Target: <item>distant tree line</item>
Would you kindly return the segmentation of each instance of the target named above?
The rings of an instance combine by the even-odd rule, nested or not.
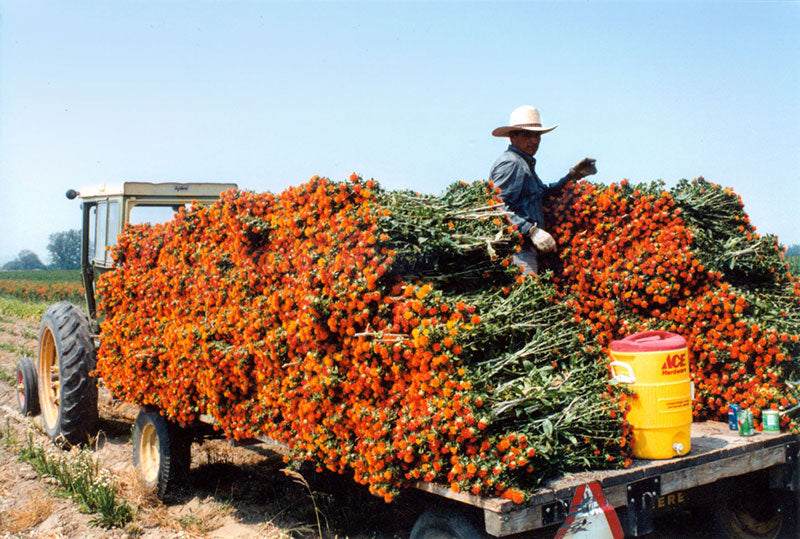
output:
[[[795,244],[788,247],[786,252],[785,255],[788,256],[800,256],[800,246],[799,244]]]
[[[81,235],[80,230],[74,229],[50,234],[47,249],[49,253],[50,265],[45,265],[35,253],[29,250],[22,250],[15,259],[3,265],[2,270],[32,270],[55,269],[80,269],[80,255]]]

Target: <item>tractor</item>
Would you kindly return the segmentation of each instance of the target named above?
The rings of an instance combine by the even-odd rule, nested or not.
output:
[[[112,250],[126,224],[152,223],[170,220],[179,208],[214,203],[222,191],[238,188],[234,183],[164,183],[126,182],[120,185],[108,185],[77,191],[71,189],[65,194],[69,200],[80,198],[82,202],[81,273],[85,295],[85,310],[69,302],[60,302],[48,307],[42,319],[39,334],[38,356],[36,360],[26,357],[19,361],[17,372],[18,402],[23,415],[36,415],[41,412],[43,428],[50,439],[62,447],[86,443],[93,435],[98,425],[98,384],[93,374],[96,364],[95,350],[101,336],[96,299],[96,281],[101,274],[114,269]],[[143,407],[136,422],[134,436],[134,459],[146,484],[159,490],[165,488],[176,471],[178,462],[187,467],[190,440],[177,445],[173,441],[187,438],[174,435],[175,427],[155,411]]]

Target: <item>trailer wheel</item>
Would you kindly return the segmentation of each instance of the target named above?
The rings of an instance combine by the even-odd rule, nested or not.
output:
[[[455,508],[443,507],[434,507],[424,511],[416,521],[410,533],[410,539],[478,539],[490,537],[480,524],[463,512]]]
[[[133,460],[139,476],[145,488],[153,492],[161,499],[169,498],[179,493],[182,487],[188,484],[188,476],[191,458],[191,437],[189,432],[164,418],[158,411],[152,408],[140,408],[134,427],[133,448]]]
[[[27,357],[24,357],[19,360],[17,368],[17,393],[19,409],[22,414],[36,416],[39,412],[39,404],[36,375],[36,369],[33,360]]]
[[[797,511],[797,493],[775,489],[721,489],[715,501],[714,512],[716,528],[723,537],[734,539],[744,539],[790,537],[796,537],[797,529],[796,517]]]
[[[60,302],[49,307],[43,316],[39,336],[38,373],[38,394],[45,432],[55,443],[71,445],[87,442],[95,429],[98,420],[96,379],[90,375],[96,365],[96,357],[88,320],[79,308],[68,302]]]

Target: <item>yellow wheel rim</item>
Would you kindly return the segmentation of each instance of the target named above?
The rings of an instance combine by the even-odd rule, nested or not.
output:
[[[58,355],[52,331],[46,327],[43,331],[40,343],[38,369],[38,382],[41,412],[45,425],[49,430],[53,430],[57,425],[59,414],[59,406],[61,395]]]
[[[138,450],[139,454],[139,461],[140,473],[147,484],[155,484],[158,478],[160,459],[160,447],[156,430],[153,424],[147,423],[142,429]]]

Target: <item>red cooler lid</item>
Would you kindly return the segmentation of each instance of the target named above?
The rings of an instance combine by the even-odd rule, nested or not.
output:
[[[679,350],[687,347],[685,338],[675,333],[654,330],[637,333],[626,337],[620,340],[613,341],[610,345],[611,351],[618,352],[650,352]]]

